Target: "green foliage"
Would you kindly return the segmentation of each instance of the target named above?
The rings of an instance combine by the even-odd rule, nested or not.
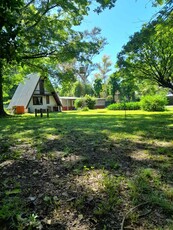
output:
[[[134,76],[131,76],[129,73],[127,77],[125,74],[120,83],[119,89],[120,87],[120,95],[121,99],[124,99],[125,97],[126,101],[130,102],[131,101],[135,101],[135,92],[137,87],[136,86]]]
[[[103,184],[105,189],[106,199],[105,199],[101,202],[98,205],[95,209],[94,212],[95,215],[102,216],[107,215],[111,212],[115,210],[122,201],[120,197],[119,196],[120,186],[121,182],[123,179],[122,177],[118,177],[110,175],[109,176],[106,172],[104,175]]]
[[[76,81],[73,85],[73,89],[72,92],[73,90],[73,95],[77,97],[79,97],[84,96],[85,90],[84,83],[83,85],[80,81]]]
[[[89,108],[86,106],[82,108],[82,111],[89,111]]]
[[[154,6],[166,4],[171,4],[173,1],[171,0],[153,0],[153,4]]]
[[[90,109],[94,109],[96,103],[96,99],[93,97],[89,95],[85,95],[84,99],[85,99],[86,106]]]
[[[165,92],[166,94],[168,93],[168,89],[159,87],[157,83],[153,81],[149,80],[151,79],[146,79],[140,80],[142,79],[136,79],[136,81],[138,88],[138,94],[142,96],[148,95],[152,95],[163,93]]]
[[[71,82],[71,94],[74,96],[78,97],[82,97],[87,94],[91,95],[93,94],[93,90],[91,85],[90,84],[86,84],[85,82],[85,84],[80,81],[76,81],[73,85]]]
[[[76,99],[74,103],[75,108],[77,109],[81,108],[85,106],[85,102],[84,98],[78,98],[80,99]]]
[[[91,5],[91,1],[84,0],[84,1],[77,0],[71,1],[46,1],[48,0],[37,1],[11,0],[10,3],[4,0],[0,1],[0,9],[1,13],[0,18],[1,23],[0,26],[0,84],[0,113],[4,116],[3,101],[3,91],[2,87],[3,71],[9,63],[13,64],[13,67],[20,63],[29,67],[31,71],[37,70],[45,75],[51,68],[49,64],[53,65],[53,63],[62,62],[75,58],[79,59],[83,59],[81,53],[89,53],[91,56],[97,53],[99,49],[103,47],[104,39],[100,38],[96,41],[91,41],[92,39],[86,41],[84,37],[84,33],[75,31],[73,27],[79,25],[83,19],[83,16],[88,14]],[[102,0],[96,1],[97,6],[94,10],[98,13],[107,8],[112,8],[115,4],[115,0],[106,1]],[[48,62],[45,64],[40,62]]]
[[[84,84],[85,94],[86,96],[86,94],[91,95],[95,94],[94,93],[94,92],[93,88],[91,84]]]
[[[100,98],[100,94],[102,90],[102,79],[100,78],[96,78],[94,81],[94,85],[93,85],[95,93],[95,96],[99,98]]]
[[[108,102],[112,102],[113,100],[113,99],[112,95],[108,95],[106,98],[107,103]]]
[[[55,86],[54,84],[56,90],[57,90],[58,93],[59,91],[59,95],[62,96],[69,96],[73,95],[72,88],[72,84],[69,80],[69,82],[62,82],[61,85],[62,86],[56,87],[56,83],[55,82]]]
[[[165,229],[168,224],[167,219],[172,219],[172,208],[173,192],[172,179],[173,175],[172,168],[172,158],[173,120],[172,113],[173,109],[169,108],[169,110],[164,112],[150,113],[142,111],[129,111],[128,121],[124,121],[123,115],[123,111],[113,111],[101,110],[105,113],[100,113],[96,110],[91,110],[86,113],[77,112],[53,113],[49,119],[42,118],[38,119],[34,118],[34,115],[28,114],[19,117],[3,118],[0,124],[0,146],[2,152],[2,142],[9,144],[11,152],[21,149],[26,156],[23,153],[19,161],[11,158],[12,161],[7,161],[2,159],[1,164],[0,209],[5,205],[9,206],[15,204],[14,195],[21,197],[26,201],[23,210],[18,209],[18,204],[11,206],[7,209],[12,212],[8,216],[17,214],[18,226],[26,226],[23,229],[29,230],[29,223],[34,230],[39,224],[39,220],[44,225],[43,229],[52,226],[47,224],[43,221],[47,219],[47,213],[50,213],[49,219],[52,223],[55,219],[51,212],[60,213],[63,221],[68,224],[69,228],[73,228],[70,215],[68,218],[67,212],[77,212],[76,219],[80,214],[86,212],[80,223],[76,223],[75,227],[81,229],[81,223],[92,219],[97,225],[97,229],[114,229],[115,225],[119,230],[123,215],[127,217],[124,225],[124,229],[130,226],[134,229],[138,229],[141,225],[143,229]],[[37,195],[31,194],[34,198],[34,209],[37,213],[33,213],[33,202],[28,202],[31,187],[36,185],[42,180],[43,187],[37,185]],[[36,145],[43,150],[41,159],[33,158],[33,150],[35,150]],[[126,216],[126,213],[137,205],[147,201],[150,202],[139,208],[133,209],[130,215]],[[42,176],[45,172],[46,165],[53,166],[46,172],[49,177]],[[155,227],[158,212],[162,219]],[[12,219],[9,218],[4,229],[9,229],[8,221],[11,225]],[[29,169],[25,168],[28,161],[28,157],[30,157],[32,165],[28,165]],[[8,195],[12,199],[4,201],[3,197]],[[28,172],[31,174],[28,191]],[[20,181],[20,186],[14,185],[14,181]],[[61,227],[55,225],[55,228],[61,229]],[[9,152],[8,147],[4,153]],[[151,215],[146,214],[151,210]],[[6,182],[7,178],[11,180]],[[0,220],[0,225],[3,230],[2,226]],[[150,168],[146,168],[148,164]]]
[[[39,220],[37,215],[35,214],[31,214],[28,216],[22,217],[22,215],[18,215],[17,218],[18,223],[17,225],[17,229],[22,230],[26,229],[27,228],[28,230],[41,229],[42,229],[43,226],[42,225],[40,220]]]
[[[0,219],[7,220],[11,218],[14,218],[17,214],[21,213],[22,209],[21,204],[22,204],[19,198],[17,197],[13,197],[13,198],[9,196],[8,197],[8,193],[7,195],[2,201],[2,203],[0,209]]]
[[[160,182],[160,176],[152,169],[149,168],[145,169],[140,169],[135,178],[129,182],[130,192],[130,194],[134,202],[135,203],[142,202],[140,201],[145,200],[145,197],[148,196],[147,200],[148,200],[152,197],[149,196],[152,195],[154,190],[155,189],[157,188]]]
[[[103,80],[103,84],[105,84],[108,77],[108,74],[111,70],[112,63],[110,59],[110,56],[104,55],[103,54],[102,61],[103,62],[97,63],[97,67],[99,71],[96,75],[97,76]]]
[[[75,100],[74,105],[76,109],[83,108],[85,112],[86,111],[89,109],[94,109],[95,103],[96,103],[96,99],[94,97],[87,95],[86,94],[84,98],[80,98]]]
[[[140,102],[128,102],[124,103],[116,103],[112,104],[107,107],[109,111],[110,110],[126,110],[124,109],[129,110],[139,110],[140,108]]]
[[[163,111],[165,110],[165,106],[166,106],[168,102],[166,97],[163,95],[149,95],[142,97],[141,102],[141,108],[145,111]]]
[[[140,203],[146,201],[152,204],[153,205],[159,206],[167,213],[173,213],[173,209],[168,197],[167,194],[162,195],[158,187],[162,184],[160,174],[156,171],[155,170],[150,168],[145,168],[147,169],[140,169],[135,178],[129,182],[130,194],[132,199],[135,204]]]
[[[173,67],[171,63],[173,62],[173,54],[172,56],[173,44],[172,38],[173,34],[172,23],[172,18],[173,16],[171,12],[166,18],[162,19],[159,17],[148,24],[143,26],[141,30],[137,32],[132,36],[130,38],[129,42],[124,46],[122,50],[118,55],[118,59],[117,63],[118,67],[122,70],[127,70],[140,80],[141,79],[149,79],[154,81],[160,86],[167,88],[173,89],[173,83],[172,85],[173,77]]]
[[[108,81],[108,87],[113,100],[114,103],[115,101],[115,96],[116,90],[117,92],[120,88],[120,79],[118,75],[119,74],[115,72],[115,73],[111,75]]]

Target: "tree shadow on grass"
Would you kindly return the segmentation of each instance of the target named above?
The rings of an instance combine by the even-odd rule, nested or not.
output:
[[[156,116],[145,119],[145,127],[144,122],[139,120],[143,118],[138,117],[125,121],[121,118],[116,119],[104,116],[97,122],[98,116],[71,116],[66,118],[60,116],[54,120],[32,119],[33,123],[29,124],[23,120],[24,124],[19,125],[13,132],[21,132],[25,133],[25,138],[32,139],[32,143],[23,145],[19,142],[17,146],[23,148],[18,159],[9,158],[2,160],[0,167],[1,173],[1,200],[8,198],[7,191],[13,191],[12,196],[16,196],[24,200],[24,206],[23,213],[37,214],[45,229],[119,229],[124,215],[132,208],[140,202],[149,201],[150,203],[136,211],[134,216],[132,212],[130,217],[126,219],[126,224],[135,229],[154,229],[154,227],[165,227],[167,223],[166,219],[170,218],[172,211],[168,204],[172,202],[173,194],[165,189],[172,186],[172,153],[173,147],[170,143],[172,132],[167,135],[167,128],[171,123],[170,117],[166,116],[155,136],[154,129],[159,126],[155,122],[161,118]],[[140,139],[130,138],[129,134],[134,135],[137,131],[141,131]],[[150,217],[146,216],[138,217],[143,214],[148,210],[152,210]],[[8,137],[12,144],[15,140],[15,136]],[[11,153],[15,151],[16,144],[11,150]],[[150,135],[151,141],[147,142],[148,135]],[[15,191],[16,188],[20,188],[21,192]],[[164,146],[162,135],[164,131]],[[5,149],[4,153],[8,152],[9,149]],[[160,220],[156,223],[159,215]],[[159,202],[164,204],[159,206]],[[27,127],[25,131],[22,128]],[[7,125],[4,130],[9,126]],[[163,213],[167,210],[166,214]]]

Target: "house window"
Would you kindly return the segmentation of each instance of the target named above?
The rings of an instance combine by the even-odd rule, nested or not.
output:
[[[50,104],[50,102],[49,95],[46,95],[46,104]]]
[[[38,97],[34,96],[33,99],[33,105],[42,105],[43,104],[43,100],[42,97],[38,96],[40,97],[36,96]]]

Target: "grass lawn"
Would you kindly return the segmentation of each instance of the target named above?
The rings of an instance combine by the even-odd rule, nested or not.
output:
[[[127,111],[126,118],[124,111],[93,110],[85,112],[74,111],[58,113],[51,113],[49,117],[35,117],[29,114],[7,118],[0,118],[0,229],[4,230],[11,229],[23,230],[28,229],[69,230],[110,230],[114,229],[165,230],[173,229],[173,109],[169,108],[166,112],[160,112]]]

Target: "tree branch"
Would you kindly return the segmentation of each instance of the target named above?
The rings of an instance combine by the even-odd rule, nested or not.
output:
[[[136,206],[132,208],[124,215],[121,225],[121,230],[124,230],[124,226],[125,220],[129,214],[135,210],[136,209],[140,207],[149,203],[150,202],[143,202],[145,203],[141,203]]]
[[[57,50],[55,50],[50,52],[46,52],[35,54],[26,55],[20,58],[24,59],[22,60],[31,59],[35,59],[40,58],[47,57],[54,54],[56,51]]]
[[[26,4],[21,10],[23,10],[27,8],[33,1],[34,3],[34,0],[32,0]]]
[[[51,10],[58,6],[58,4],[52,5],[54,6],[49,7],[49,0],[47,2],[47,6],[44,12],[41,14],[37,20],[36,22],[35,20],[35,23],[29,27],[28,27],[26,31],[28,31],[35,27],[41,20],[44,15]],[[42,12],[39,11],[35,14],[34,18],[35,18]]]

